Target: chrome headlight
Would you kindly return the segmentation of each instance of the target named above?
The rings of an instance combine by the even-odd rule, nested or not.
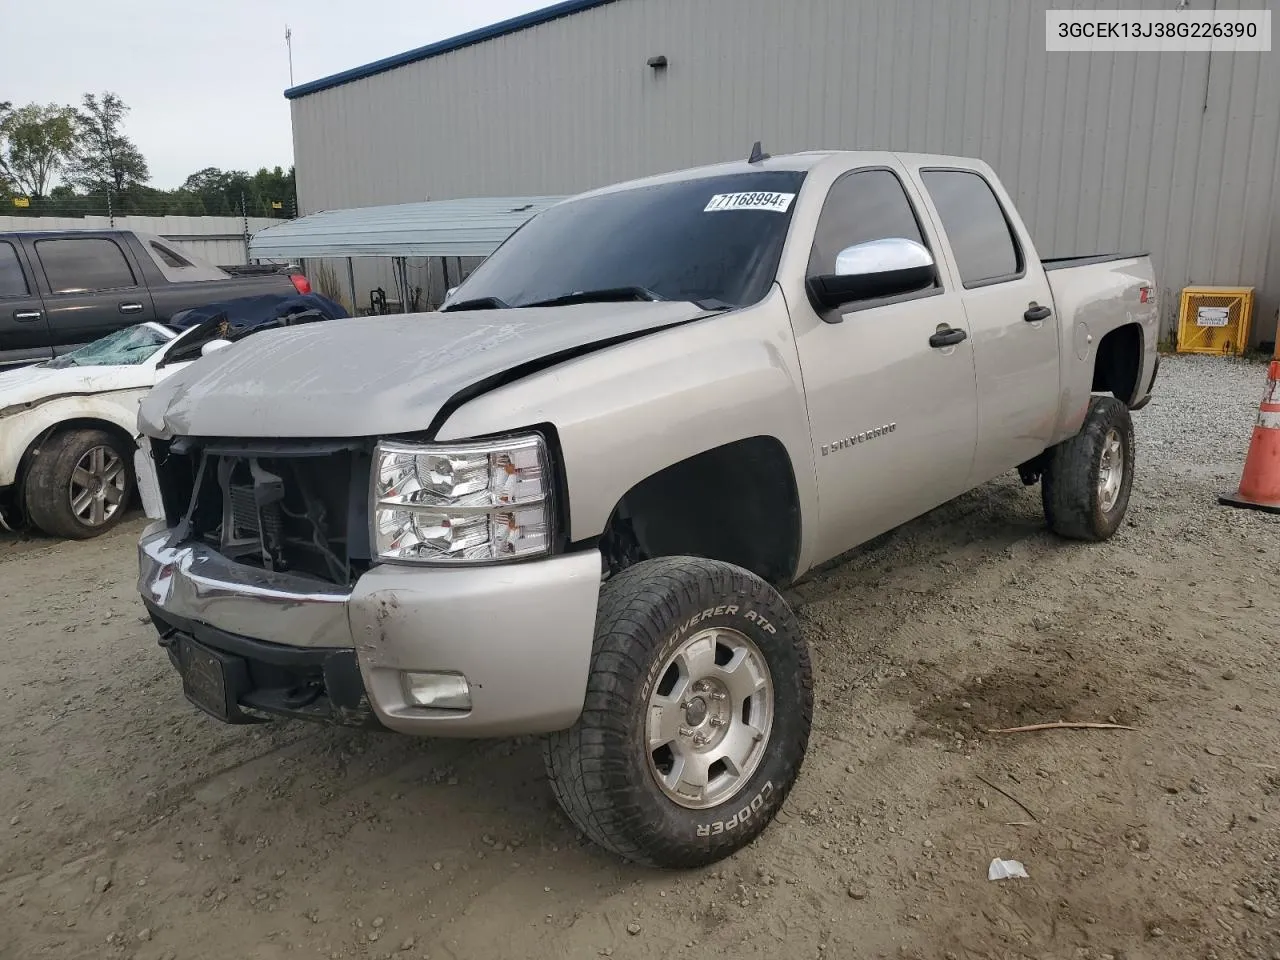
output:
[[[546,445],[541,435],[531,435],[485,442],[428,444],[380,443],[375,452],[371,522],[376,559],[384,560],[437,563],[517,559],[549,553],[551,542],[550,468]]]

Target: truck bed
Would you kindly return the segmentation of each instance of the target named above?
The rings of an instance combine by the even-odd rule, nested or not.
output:
[[[1130,407],[1142,403],[1153,379],[1157,357],[1158,321],[1154,268],[1148,255],[1138,253],[1059,258],[1043,261],[1060,325],[1062,383],[1072,385],[1063,397],[1064,418],[1055,434],[1058,441],[1074,435],[1081,426],[1093,391],[1111,392]],[[1081,377],[1081,371],[1090,371],[1091,377]]]
[[[1090,255],[1041,259],[1044,269],[1048,271],[1108,262],[1145,257],[1150,256],[1146,251],[1141,252],[1096,254]]]

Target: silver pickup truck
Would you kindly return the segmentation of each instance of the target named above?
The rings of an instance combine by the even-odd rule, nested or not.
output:
[[[296,717],[442,738],[542,734],[549,782],[568,816],[588,837],[625,858],[671,868],[711,863],[750,843],[774,816],[797,778],[807,747],[813,706],[811,664],[796,617],[777,590],[822,563],[1009,470],[1040,484],[1049,528],[1067,538],[1102,542],[1123,522],[1135,463],[1130,411],[1146,403],[1157,369],[1155,280],[1145,254],[1043,261],[992,169],[973,159],[888,153],[817,152],[772,158],[753,152],[752,159],[631,182],[568,199],[528,221],[457,289],[439,313],[276,330],[208,356],[157,385],[140,406],[140,428],[156,473],[140,548],[140,592],[190,700],[224,722]]]

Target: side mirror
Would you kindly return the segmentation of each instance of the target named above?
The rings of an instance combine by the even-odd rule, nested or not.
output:
[[[230,341],[223,339],[214,339],[205,343],[201,348],[201,356],[208,356],[213,353],[232,345]]]
[[[806,284],[810,297],[816,308],[823,312],[854,302],[895,296],[926,288],[935,282],[937,275],[936,264],[928,249],[918,242],[903,238],[884,238],[847,247],[837,255],[834,274],[809,277]],[[840,322],[838,315],[827,322]]]

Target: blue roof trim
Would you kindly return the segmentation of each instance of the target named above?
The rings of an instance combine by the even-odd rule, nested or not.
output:
[[[291,100],[375,75],[535,26],[611,3],[616,0],[565,0],[565,1],[441,41],[287,89],[283,96]]]

